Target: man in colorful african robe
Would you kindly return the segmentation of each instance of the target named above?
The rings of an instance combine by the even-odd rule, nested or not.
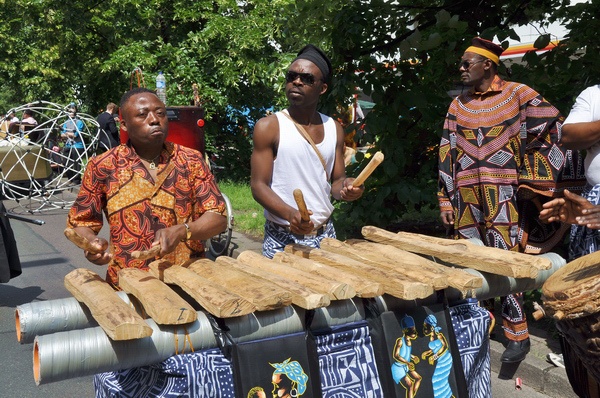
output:
[[[180,264],[191,258],[204,256],[203,241],[225,229],[226,224],[224,200],[200,152],[166,141],[168,129],[168,120],[165,106],[152,91],[140,87],[127,92],[121,100],[122,126],[129,136],[127,145],[120,145],[99,156],[91,158],[86,168],[79,193],[68,215],[67,226],[73,228],[98,248],[97,253],[85,252],[86,259],[97,265],[108,264],[107,281],[118,288],[118,270],[125,268],[147,269],[151,260],[134,259],[131,255],[133,251],[147,250],[156,245],[161,247],[159,256],[175,264]],[[108,221],[110,232],[110,247],[105,239],[97,236],[103,225],[103,213]]]
[[[481,38],[474,38],[462,57],[459,67],[462,83],[472,88],[452,101],[445,120],[439,152],[439,173],[438,196],[442,221],[456,239],[479,238],[486,246],[532,253],[543,253],[561,242],[569,226],[559,223],[546,224],[539,221],[539,209],[544,201],[558,195],[566,188],[580,190],[583,183],[583,168],[578,154],[565,149],[558,144],[562,118],[559,112],[538,93],[526,85],[503,80],[496,74],[502,47]],[[523,306],[522,293],[501,297],[503,328],[509,343],[500,360],[509,363],[523,361],[530,348],[529,334]]]

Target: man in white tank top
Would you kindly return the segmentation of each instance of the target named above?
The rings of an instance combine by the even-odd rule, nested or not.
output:
[[[585,165],[585,173],[587,184],[582,195],[587,201],[565,192],[565,198],[556,199],[544,205],[547,210],[540,214],[541,218],[553,221],[559,219],[564,222],[574,223],[571,230],[568,261],[571,261],[582,256],[595,252],[600,248],[600,234],[598,222],[598,208],[592,205],[600,205],[600,85],[594,85],[583,90],[578,97],[562,127],[561,143],[568,149],[577,150],[586,150]],[[589,213],[580,213],[585,207]],[[562,218],[558,217],[562,213]]]
[[[568,149],[577,150],[586,150],[585,165],[586,186],[581,196],[565,191],[565,198],[557,198],[543,205],[544,209],[540,213],[540,218],[549,222],[560,221],[573,224],[571,228],[568,261],[572,261],[578,258],[600,250],[600,85],[594,85],[583,90],[578,97],[562,127],[561,143]],[[561,346],[565,358],[570,358],[570,363],[566,366],[584,368],[581,360],[575,353],[570,343],[561,335]],[[587,378],[578,377],[576,382],[580,391],[591,391],[599,385],[588,372]],[[574,380],[569,376],[570,383],[574,386]]]
[[[287,109],[259,120],[254,128],[253,139],[254,145],[251,160],[251,185],[253,198],[264,207],[266,221],[263,254],[271,259],[276,252],[282,251],[287,244],[297,243],[317,248],[324,237],[335,237],[335,230],[330,218],[333,208],[330,197],[350,201],[359,199],[365,187],[353,187],[354,178],[346,178],[344,160],[344,134],[341,124],[329,117],[317,112],[319,97],[326,92],[332,69],[330,59],[318,48],[309,44],[302,49],[287,70],[285,91],[289,104]],[[310,220],[303,220],[293,195],[295,189],[301,189],[310,216]]]

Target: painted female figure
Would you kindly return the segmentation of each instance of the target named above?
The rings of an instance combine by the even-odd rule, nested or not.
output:
[[[272,376],[272,380],[273,388],[272,393],[274,398],[294,398],[302,396],[307,390],[308,377],[303,370],[301,364],[297,361],[291,361],[291,358],[288,359],[281,363],[269,363],[275,370]]]
[[[435,369],[431,380],[434,394],[434,398],[454,398],[449,381],[449,377],[452,366],[452,358],[446,338],[442,332],[441,327],[437,326],[438,322],[435,316],[430,314],[425,318],[423,326],[423,332],[425,336],[429,336],[430,340],[428,346],[430,349],[422,353],[422,358],[424,361],[427,357],[430,365],[435,365]]]

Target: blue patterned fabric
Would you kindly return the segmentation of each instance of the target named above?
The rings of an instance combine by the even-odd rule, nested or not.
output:
[[[97,398],[123,398],[186,397],[235,398],[233,382],[232,366],[229,360],[225,358],[219,349],[212,349],[189,354],[177,355],[157,364],[113,372],[100,373],[94,377],[94,384]]]
[[[268,221],[265,224],[264,233],[263,248],[262,255],[272,259],[275,253],[283,251],[286,245],[291,244],[299,244],[315,248],[320,248],[320,242],[325,238],[336,238],[336,232],[331,218],[324,227],[323,232],[319,235],[298,235],[292,234],[284,228]]]
[[[467,386],[469,398],[491,398],[491,386],[489,340],[489,331],[491,319],[488,311],[478,305],[476,300],[469,298],[466,302],[450,307],[450,316],[452,321]]]
[[[375,362],[374,352],[369,333],[367,322],[358,322],[336,327],[324,334],[315,333],[320,369],[322,394],[323,398],[374,398],[383,397],[383,392]]]
[[[570,234],[569,257],[569,261],[573,260],[588,254],[598,251],[600,244],[600,230],[587,228],[586,226],[572,225]],[[600,185],[590,186],[592,185],[587,185],[584,190],[582,196],[595,205],[600,204]]]

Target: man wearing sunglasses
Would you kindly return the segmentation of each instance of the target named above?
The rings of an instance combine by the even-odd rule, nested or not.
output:
[[[266,221],[262,254],[271,259],[276,252],[282,251],[287,244],[297,243],[318,248],[323,237],[336,237],[334,227],[330,217],[333,211],[331,196],[338,200],[357,200],[362,194],[364,187],[353,187],[353,178],[346,178],[344,160],[344,134],[341,125],[333,119],[316,111],[320,96],[326,92],[332,69],[331,62],[321,49],[309,44],[302,49],[289,67],[286,76],[285,92],[289,105],[287,109],[265,117],[257,122],[253,135],[253,150],[251,160],[251,186],[254,199],[264,207]],[[296,189],[301,190],[310,218],[303,219],[293,194]]]
[[[582,170],[578,154],[567,150],[558,144],[559,132],[563,119],[558,110],[534,90],[523,84],[505,81],[498,76],[499,57],[503,51],[502,47],[490,41],[477,37],[463,54],[458,67],[462,83],[471,88],[452,101],[445,120],[439,151],[439,174],[438,195],[442,222],[455,239],[478,238],[487,246],[531,253],[542,253],[548,251],[561,242],[567,226],[559,222],[543,224],[539,219],[540,204],[556,196],[562,195],[563,188],[581,190]],[[529,332],[523,306],[522,292],[501,298],[503,326],[508,344],[501,358],[503,363],[521,362],[530,350]]]

